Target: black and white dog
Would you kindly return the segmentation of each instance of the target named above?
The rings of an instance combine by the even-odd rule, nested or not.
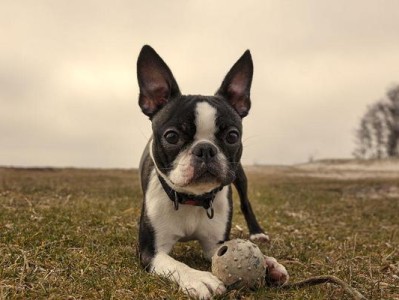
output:
[[[241,201],[241,208],[248,226],[251,240],[269,240],[257,222],[247,196],[247,179],[240,162],[242,151],[242,120],[250,110],[250,90],[253,72],[252,58],[248,49],[234,65],[228,73],[214,96],[182,95],[172,72],[162,59],[151,47],[146,45],[142,49],[137,60],[137,72],[140,91],[139,104],[143,113],[149,117],[152,122],[153,135],[147,145],[140,163],[142,189],[144,194],[139,233],[139,252],[141,264],[149,271],[167,277],[176,282],[189,295],[205,300],[226,290],[223,283],[210,273],[193,269],[168,255],[175,243],[179,241],[198,240],[202,247],[207,258],[211,258],[220,243],[229,239],[232,220],[232,197],[231,184],[235,185]]]

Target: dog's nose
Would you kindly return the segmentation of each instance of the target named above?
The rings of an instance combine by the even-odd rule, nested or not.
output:
[[[192,153],[197,157],[205,161],[208,161],[214,157],[217,153],[217,149],[213,144],[205,142],[200,142],[202,143],[199,143],[193,148]]]

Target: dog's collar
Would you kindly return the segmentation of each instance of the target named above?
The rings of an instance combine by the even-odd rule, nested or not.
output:
[[[214,215],[213,202],[217,193],[223,189],[223,186],[218,187],[207,193],[200,195],[192,195],[178,192],[171,188],[167,183],[163,177],[158,174],[159,181],[160,181],[163,188],[166,193],[171,201],[173,202],[175,210],[178,210],[180,204],[186,205],[201,206],[205,209],[208,217],[212,219]]]

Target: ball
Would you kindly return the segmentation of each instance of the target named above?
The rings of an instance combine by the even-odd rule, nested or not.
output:
[[[235,288],[239,288],[243,287],[250,288],[255,288],[264,285],[265,279],[266,265],[265,258],[258,246],[250,241],[241,239],[233,239],[222,244],[216,251],[212,258],[212,273],[222,281],[226,286],[230,286],[234,285]]]

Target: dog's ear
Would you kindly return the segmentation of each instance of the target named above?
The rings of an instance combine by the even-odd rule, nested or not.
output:
[[[139,105],[144,113],[151,118],[160,109],[173,97],[180,95],[179,87],[170,69],[162,59],[151,46],[145,45],[140,52],[137,63],[137,74],[140,91],[139,100]]]
[[[225,77],[220,88],[215,94],[221,96],[228,101],[242,118],[246,116],[249,111],[251,106],[250,95],[250,90],[252,81],[253,73],[253,64],[251,55],[249,50],[247,50],[232,67]]]

